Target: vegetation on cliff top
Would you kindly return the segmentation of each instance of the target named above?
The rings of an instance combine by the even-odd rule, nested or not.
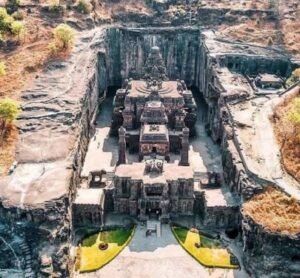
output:
[[[274,115],[272,119],[274,123],[275,133],[280,146],[281,157],[281,161],[287,172],[291,175],[297,180],[300,181],[300,101],[299,88],[294,88],[296,94],[292,95],[288,97],[281,103],[275,108]]]
[[[300,234],[300,204],[293,198],[288,196],[282,192],[270,187],[264,192],[254,196],[251,200],[243,204],[242,210],[243,214],[247,215],[258,224],[262,226],[267,231],[280,233],[290,235]]]

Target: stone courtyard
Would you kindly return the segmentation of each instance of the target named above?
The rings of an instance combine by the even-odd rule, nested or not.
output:
[[[154,235],[146,238],[145,233],[146,227],[139,225],[131,242],[119,256],[109,264],[96,272],[88,274],[80,274],[76,277],[102,277],[107,276],[125,278],[134,277],[132,278],[144,277],[151,278],[156,277],[160,277],[163,272],[163,277],[171,278],[184,277],[191,278],[201,276],[199,277],[228,278],[246,278],[250,277],[243,271],[239,270],[213,269],[206,268],[202,266],[183,250],[174,237],[169,226],[170,225],[162,225],[162,236],[159,238]]]

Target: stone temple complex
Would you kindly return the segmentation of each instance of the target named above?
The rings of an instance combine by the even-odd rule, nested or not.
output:
[[[219,0],[145,0],[91,1],[92,9],[90,14],[79,13],[81,2],[60,1],[61,9],[55,9],[49,4],[26,0],[10,18],[25,16],[26,27],[38,26],[48,34],[30,30],[23,45],[12,41],[12,34],[3,34],[4,41],[0,40],[0,59],[7,58],[7,76],[0,78],[0,88],[14,74],[10,65],[26,63],[24,68],[15,72],[31,81],[20,94],[8,92],[21,101],[21,112],[15,123],[17,133],[15,145],[9,147],[15,156],[0,179],[0,277],[17,278],[56,277],[93,278],[102,277],[125,278],[155,277],[215,278],[300,278],[300,180],[287,169],[282,151],[283,145],[276,133],[286,105],[300,94],[300,83],[291,78],[300,65],[297,44],[285,43],[298,35],[299,17],[299,1],[245,0],[241,1]],[[50,29],[64,21],[76,29],[73,48],[68,52],[46,63],[42,57],[50,39]],[[188,248],[205,257],[208,261],[198,261]],[[294,31],[282,28],[286,20],[291,21]],[[33,49],[41,51],[31,62]],[[96,260],[102,260],[103,265],[94,267]],[[122,238],[120,231],[126,231],[126,240]],[[84,263],[92,268],[80,270]],[[296,152],[291,151],[293,158],[298,159]],[[0,144],[0,158],[4,154]],[[27,22],[28,17],[34,17],[33,21]],[[216,266],[215,260],[223,261]]]
[[[235,195],[230,193],[223,194],[221,173],[213,171],[197,171],[197,165],[191,165],[189,157],[190,139],[196,136],[197,107],[195,99],[183,80],[170,80],[158,47],[153,46],[143,68],[143,72],[140,80],[126,79],[123,88],[117,90],[113,100],[110,130],[109,135],[118,137],[118,151],[116,165],[112,171],[110,180],[102,180],[102,176],[107,176],[108,169],[93,168],[88,174],[87,188],[78,190],[76,199],[73,204],[73,222],[75,226],[98,225],[105,222],[106,215],[113,214],[128,215],[142,221],[148,221],[153,215],[162,223],[167,223],[179,217],[186,217],[192,221],[198,219],[207,226],[231,228],[239,221],[236,211],[239,202]],[[129,161],[128,156],[136,158]],[[178,156],[178,161],[173,157]]]

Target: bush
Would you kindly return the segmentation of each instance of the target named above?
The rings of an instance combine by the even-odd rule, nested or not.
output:
[[[16,36],[17,36],[19,40],[23,39],[25,36],[26,30],[24,24],[20,21],[14,21],[14,23],[13,21],[11,25],[10,29],[11,27],[11,32]]]
[[[60,4],[60,0],[50,0],[49,3],[49,11],[51,12],[55,12],[59,13],[59,12],[63,13],[64,9],[62,5]]]
[[[69,25],[65,24],[60,24],[55,28],[53,32],[54,36],[54,43],[58,50],[65,50],[69,48],[73,45],[74,39],[74,35],[75,35],[74,31]]]
[[[9,13],[11,14],[17,11],[20,4],[20,0],[7,0],[6,4],[6,8]]]
[[[288,86],[292,86],[295,83],[299,81],[300,81],[300,68],[298,68],[294,70],[291,75],[288,79],[286,83],[287,83]]]
[[[292,106],[288,114],[288,118],[291,123],[296,126],[299,126],[300,128],[300,97],[296,98],[295,98],[292,103]]]
[[[6,32],[10,30],[10,27],[13,21],[14,21],[12,17],[8,14],[6,9],[0,7],[0,31]]]
[[[0,100],[0,125],[1,123],[0,132],[2,137],[5,133],[7,128],[7,124],[13,122],[18,116],[20,112],[20,107],[19,103],[11,99],[7,98]]]
[[[272,46],[274,42],[273,41],[272,37],[269,37],[268,40],[267,44],[269,45],[267,46]]]
[[[59,51],[59,50],[55,42],[55,41],[52,42],[48,44],[48,49],[50,52],[50,53],[54,55],[58,53]]]
[[[21,11],[17,11],[13,13],[12,16],[14,20],[19,20],[20,21],[24,19],[24,13]]]
[[[78,4],[77,8],[78,6],[78,9],[81,13],[88,14],[91,12],[92,8],[92,6],[90,2],[86,0],[79,0]]]
[[[0,77],[6,75],[6,66],[4,62],[0,62]]]

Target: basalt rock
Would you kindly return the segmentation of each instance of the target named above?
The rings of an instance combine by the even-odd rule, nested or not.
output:
[[[242,214],[243,219],[242,222],[244,253],[243,258],[246,269],[255,277],[297,277],[300,271],[300,234],[292,236],[293,235],[275,233],[270,231],[266,231],[263,227],[254,222],[249,216]]]

